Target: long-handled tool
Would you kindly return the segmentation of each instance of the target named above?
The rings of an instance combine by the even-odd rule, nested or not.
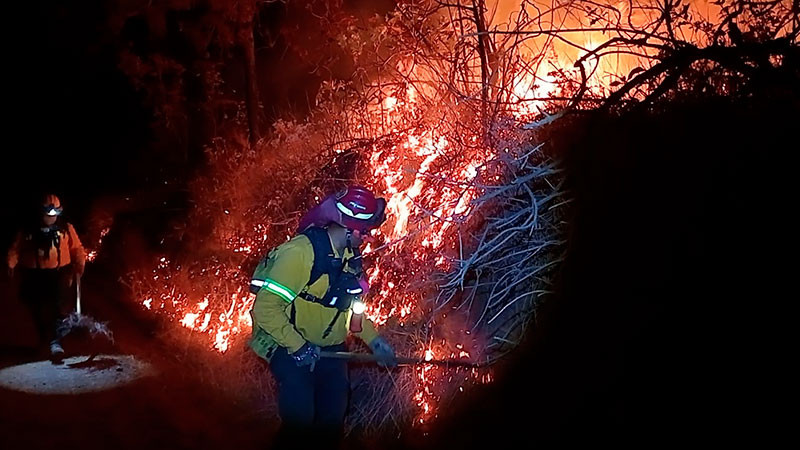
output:
[[[81,277],[78,275],[76,275],[76,312],[79,316],[81,313]]]
[[[477,362],[460,359],[432,359],[404,357],[396,357],[395,360],[398,365],[421,365],[428,364],[453,367],[461,367],[476,368],[487,367],[486,363]],[[365,353],[320,351],[320,358],[344,359],[356,362],[373,362],[377,363],[386,361],[385,359],[373,354]]]
[[[58,328],[57,333],[58,339],[62,338],[74,330],[80,328],[87,329],[92,336],[102,335],[111,342],[114,343],[113,333],[108,328],[106,323],[97,322],[96,320],[82,313],[81,300],[81,277],[76,275],[75,281],[76,285],[76,310],[68,315],[61,323]]]

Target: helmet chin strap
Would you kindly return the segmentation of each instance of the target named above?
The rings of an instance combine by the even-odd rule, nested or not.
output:
[[[351,254],[354,253],[352,246],[352,239],[353,230],[349,228],[347,228],[346,237],[346,244],[345,248],[350,251]]]

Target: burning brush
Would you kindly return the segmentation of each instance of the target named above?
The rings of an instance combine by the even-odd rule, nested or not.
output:
[[[113,334],[105,322],[99,322],[87,315],[82,314],[81,303],[81,280],[80,276],[76,276],[76,288],[77,292],[76,301],[76,309],[67,316],[59,325],[57,331],[57,337],[60,339],[66,336],[74,330],[83,329],[87,330],[92,337],[100,336],[104,337],[113,344],[114,342]]]

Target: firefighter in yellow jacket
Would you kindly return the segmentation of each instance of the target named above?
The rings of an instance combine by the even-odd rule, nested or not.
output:
[[[349,395],[349,379],[345,360],[319,358],[320,351],[345,351],[345,338],[350,333],[360,337],[387,366],[396,364],[393,348],[376,332],[374,325],[363,316],[363,296],[368,289],[361,268],[361,260],[358,249],[370,229],[378,226],[383,219],[384,202],[362,187],[352,186],[345,191],[329,197],[307,215],[311,219],[301,223],[302,233],[275,249],[259,265],[251,282],[251,292],[258,292],[253,309],[253,336],[249,345],[258,355],[267,360],[279,386],[279,411],[283,424],[282,435],[309,437],[337,436],[341,433]],[[314,432],[313,436],[301,434],[312,427]]]
[[[59,198],[54,195],[47,195],[43,200],[38,216],[34,222],[18,233],[8,252],[7,263],[12,274],[19,267],[20,279],[20,298],[31,312],[39,334],[39,339],[49,344],[51,356],[59,359],[64,353],[59,340],[58,326],[62,321],[68,295],[68,287],[72,285],[74,276],[82,275],[85,265],[85,252],[73,226],[61,218],[62,208]]]

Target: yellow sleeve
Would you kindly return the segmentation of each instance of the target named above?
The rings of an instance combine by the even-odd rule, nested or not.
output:
[[[372,321],[365,317],[362,317],[362,331],[358,333],[352,333],[364,341],[368,346],[376,337],[377,339],[378,334]],[[351,313],[351,321],[353,316]]]
[[[20,231],[16,236],[13,243],[8,252],[7,258],[8,268],[14,269],[18,263],[19,255],[19,249],[23,236]]]
[[[268,260],[267,280],[257,295],[253,310],[255,324],[271,335],[279,345],[286,347],[291,354],[301,348],[306,342],[290,322],[288,306],[308,282],[313,261],[313,250],[307,237],[301,235],[277,248]]]
[[[79,275],[83,275],[86,259],[86,254],[81,242],[76,231],[72,225],[68,223],[68,231],[70,240],[69,244],[70,256],[75,269]]]

